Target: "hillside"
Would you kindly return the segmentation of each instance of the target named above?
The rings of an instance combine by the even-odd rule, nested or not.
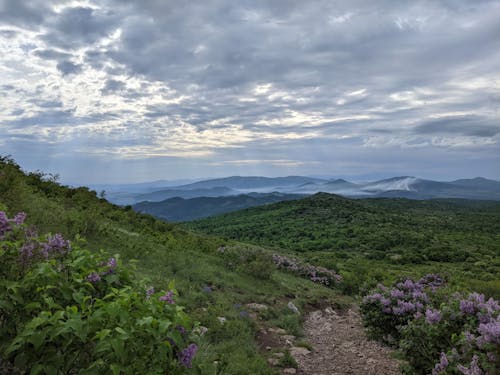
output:
[[[439,200],[419,201],[403,199],[360,199],[354,200],[323,193],[300,200],[283,202],[261,207],[256,207],[184,224],[189,228],[202,232],[271,247],[299,255],[309,261],[342,270],[356,289],[367,283],[372,285],[379,280],[389,280],[402,272],[415,273],[426,271],[442,271],[448,273],[455,282],[467,288],[477,286],[490,294],[499,294],[500,254],[500,206],[499,202],[455,200]]]
[[[40,233],[50,232],[59,233],[76,243],[82,243],[93,252],[115,256],[131,269],[135,267],[137,275],[159,288],[168,288],[173,281],[178,292],[178,304],[186,307],[186,312],[207,331],[200,339],[199,350],[194,362],[193,373],[268,374],[277,373],[265,361],[266,352],[262,351],[256,338],[256,331],[263,326],[284,328],[289,333],[300,335],[300,318],[285,306],[291,301],[302,310],[311,305],[319,306],[323,304],[340,306],[350,300],[332,289],[316,284],[311,281],[275,269],[271,260],[271,253],[254,246],[238,245],[219,238],[194,234],[180,227],[157,220],[150,216],[136,213],[130,209],[118,207],[96,197],[96,193],[85,188],[70,189],[51,181],[51,177],[38,173],[25,174],[11,159],[1,158],[0,163],[0,211],[6,210],[9,217],[20,211],[26,212],[28,225],[35,225]],[[266,312],[253,311],[245,306],[249,303],[267,304]],[[220,253],[221,245],[225,245],[226,252]]]
[[[236,196],[218,197],[201,197],[189,199],[184,199],[179,197],[167,199],[160,202],[148,202],[146,201],[135,204],[132,208],[137,212],[149,214],[160,219],[172,222],[190,221],[220,214],[257,206],[283,201],[299,199],[305,195],[276,193],[251,193]]]

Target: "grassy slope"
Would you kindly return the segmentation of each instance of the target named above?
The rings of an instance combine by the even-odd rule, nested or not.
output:
[[[70,189],[49,181],[36,174],[24,175],[16,165],[5,159],[0,159],[0,209],[6,209],[10,215],[23,210],[28,214],[28,223],[37,226],[41,232],[61,232],[69,239],[81,234],[86,240],[89,248],[96,251],[101,249],[112,254],[117,254],[126,261],[134,261],[141,276],[149,278],[153,284],[159,287],[167,287],[169,281],[174,280],[179,294],[179,303],[185,306],[191,315],[209,329],[203,340],[197,361],[202,373],[210,374],[219,373],[242,374],[261,374],[272,373],[259,351],[255,340],[256,326],[255,322],[240,315],[242,309],[237,305],[252,302],[268,303],[272,308],[262,318],[261,324],[272,324],[281,326],[295,333],[300,330],[298,318],[284,308],[290,299],[302,308],[309,304],[325,302],[342,304],[349,300],[334,291],[284,273],[273,271],[268,278],[257,278],[245,271],[245,263],[235,269],[229,268],[217,251],[219,245],[229,243],[215,237],[194,234],[179,227],[110,204],[84,188]],[[226,317],[228,321],[222,326],[217,319],[220,315]],[[208,285],[212,291],[206,291]]]
[[[216,235],[280,249],[286,252],[294,253],[314,263],[341,270],[347,279],[346,288],[352,290],[384,280],[390,280],[402,274],[417,274],[434,271],[447,273],[458,287],[476,289],[498,297],[500,290],[500,202],[449,200],[416,201],[403,199],[375,199],[353,200],[322,193],[305,199],[252,208],[184,224],[189,228]]]

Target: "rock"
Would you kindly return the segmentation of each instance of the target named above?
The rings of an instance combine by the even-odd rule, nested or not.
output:
[[[337,315],[336,311],[331,308],[332,307],[327,307],[326,309],[325,307],[325,311],[324,309],[325,313],[326,313],[330,315]]]
[[[291,375],[296,374],[296,369],[294,368],[285,368],[282,372],[282,374],[288,374],[286,375],[290,374]]]
[[[194,334],[198,334],[199,336],[203,336],[208,330],[208,328],[204,326],[199,326],[195,328],[194,327],[193,332]]]
[[[268,309],[268,306],[263,304],[255,303],[250,303],[246,304],[246,307],[251,310],[258,311],[264,311]]]
[[[270,346],[266,346],[266,350],[269,351],[273,350],[272,349],[272,347]]]
[[[273,354],[274,357],[279,358],[279,359],[284,357],[284,353],[280,352],[277,352]]]
[[[287,307],[295,313],[300,315],[300,313],[298,309],[294,304],[294,303],[290,301],[287,305]]]
[[[304,356],[309,354],[310,352],[307,348],[301,347],[292,347],[291,349],[290,347],[290,352],[293,357],[300,356]]]
[[[271,366],[277,366],[279,364],[279,360],[276,358],[268,358],[267,361]]]
[[[293,341],[295,340],[295,336],[291,335],[283,335],[282,338],[286,341]]]
[[[217,317],[217,318],[220,323],[220,324],[224,324],[225,323],[227,319],[224,317]]]
[[[268,331],[274,333],[278,334],[279,335],[285,335],[287,333],[286,330],[285,330],[281,328],[269,328]]]

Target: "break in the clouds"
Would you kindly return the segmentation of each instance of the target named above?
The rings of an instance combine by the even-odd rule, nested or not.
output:
[[[0,154],[12,154],[25,168],[59,172],[67,182],[106,182],[231,175],[281,175],[298,174],[354,177],[401,174],[443,179],[481,175],[500,179],[500,1],[445,0],[441,1],[236,1],[228,0],[206,1],[115,0],[91,1],[36,1],[0,0]]]

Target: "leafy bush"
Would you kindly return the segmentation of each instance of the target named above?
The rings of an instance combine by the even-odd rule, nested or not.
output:
[[[185,367],[190,367],[197,348],[188,334],[192,326],[188,318],[175,303],[175,291],[157,292],[133,280],[132,275],[120,265],[119,259],[114,258],[104,261],[96,255],[71,244],[60,234],[41,236],[23,224],[26,214],[20,213],[10,220],[4,212],[0,210],[0,257],[2,264],[0,271],[0,360],[5,371],[29,372],[33,374],[82,373],[142,374],[181,373]]]
[[[405,325],[413,318],[421,315],[432,302],[436,289],[443,285],[444,281],[439,275],[428,274],[416,282],[409,278],[394,284],[393,288],[388,288],[381,284],[370,294],[364,297],[361,307],[365,325],[368,329],[369,334],[374,338],[381,340],[392,345],[396,345],[400,337],[400,328]]]
[[[436,375],[440,374],[491,375],[500,373],[500,307],[498,302],[492,298],[488,299],[482,294],[472,293],[467,296],[457,293],[451,295],[445,294],[446,290],[437,291],[443,282],[438,275],[429,275],[416,282],[409,280],[396,284],[392,289],[381,286],[373,293],[365,297],[362,306],[364,323],[373,336],[399,347],[411,368],[411,373]]]
[[[333,270],[304,263],[296,259],[277,254],[273,254],[272,259],[276,267],[308,279],[316,283],[325,285],[326,286],[334,286],[340,284],[342,281],[342,276],[338,274]]]

